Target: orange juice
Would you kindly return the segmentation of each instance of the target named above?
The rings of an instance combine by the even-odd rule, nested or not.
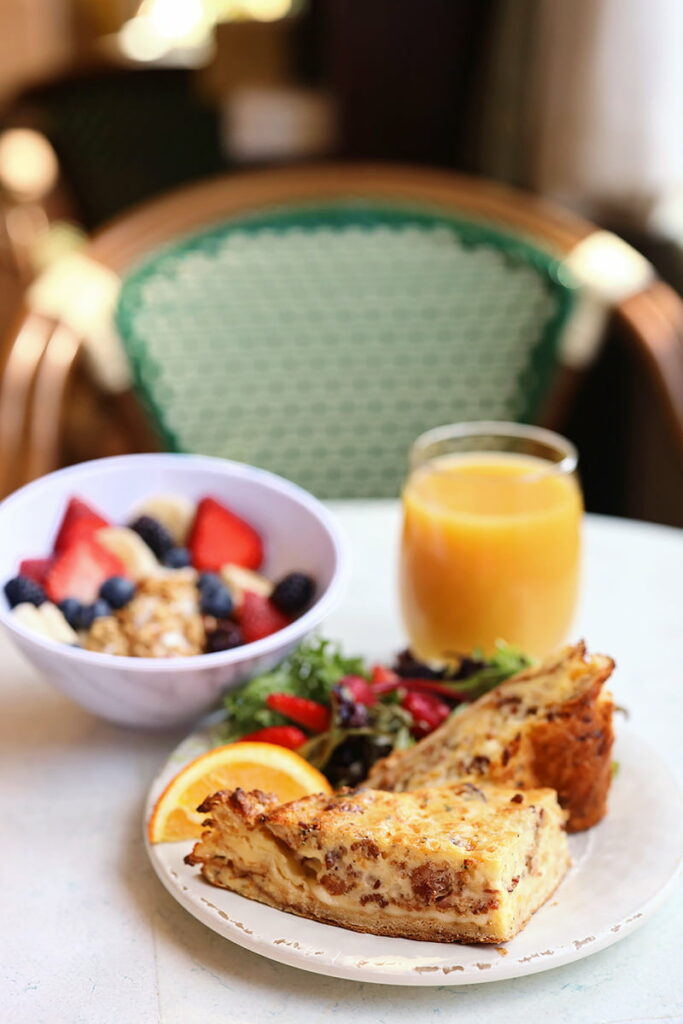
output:
[[[415,469],[409,477],[403,493],[404,519],[401,555],[401,604],[413,651],[423,660],[444,661],[477,648],[491,654],[499,639],[515,645],[531,655],[542,656],[563,643],[572,618],[577,594],[580,550],[581,492],[575,476],[563,474],[550,462],[533,456],[508,453],[480,453],[440,456]]]

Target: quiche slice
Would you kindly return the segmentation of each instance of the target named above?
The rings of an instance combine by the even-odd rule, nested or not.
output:
[[[361,932],[431,941],[501,943],[511,939],[554,891],[570,864],[562,810],[552,789],[517,790],[466,782],[407,794],[350,789],[331,796],[318,794],[281,805],[273,795],[239,789],[214,793],[198,808],[209,815],[205,832],[185,861],[199,866],[206,881],[281,910]]]
[[[366,783],[370,788],[403,791],[443,785],[466,777],[522,788],[551,787],[557,791],[560,803],[568,812],[568,831],[580,831],[597,823],[604,816],[611,777],[612,721],[613,701],[604,684],[614,670],[614,661],[603,655],[588,656],[583,642],[563,649],[536,667],[523,670],[447,720],[440,727],[407,751],[394,753],[374,764]]]

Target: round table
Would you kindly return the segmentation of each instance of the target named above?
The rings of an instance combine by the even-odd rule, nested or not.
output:
[[[669,900],[643,928],[600,953],[554,970],[508,981],[460,987],[400,988],[330,979],[271,962],[214,934],[177,905],[154,876],[143,847],[141,819],[146,792],[155,772],[182,734],[133,732],[99,721],[55,691],[1,637],[0,802],[2,809],[2,911],[0,915],[2,1024],[138,1024],[247,1024],[334,1021],[396,1024],[437,1019],[528,1024],[539,1012],[558,1022],[683,1020],[683,977],[680,948],[683,925],[683,889],[679,879]],[[583,597],[575,632],[594,650],[612,654],[618,663],[612,686],[617,703],[629,709],[629,727],[659,751],[682,781],[681,710],[683,686],[683,531],[590,515],[587,519]],[[341,502],[332,504],[347,535],[352,559],[351,581],[342,604],[325,625],[326,635],[342,640],[345,649],[384,661],[404,643],[395,602],[395,558],[399,512],[396,502]],[[642,836],[643,870],[647,870],[647,836]]]

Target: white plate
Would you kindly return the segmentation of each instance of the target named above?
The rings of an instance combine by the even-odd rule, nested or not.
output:
[[[396,985],[459,985],[493,981],[539,972],[574,961],[609,946],[640,926],[661,905],[683,859],[683,797],[669,769],[647,745],[624,728],[619,734],[614,754],[620,767],[613,784],[608,815],[602,823],[588,832],[569,837],[573,865],[551,900],[537,912],[518,937],[501,947],[434,943],[361,934],[282,912],[205,883],[196,869],[185,865],[182,858],[194,845],[188,842],[147,846],[155,872],[174,898],[204,924],[237,944],[272,959],[313,972],[353,980]],[[151,787],[146,818],[165,784],[185,762],[215,744],[208,729],[192,734],[176,749]]]

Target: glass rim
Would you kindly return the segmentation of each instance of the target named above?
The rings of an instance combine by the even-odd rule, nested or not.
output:
[[[411,446],[409,454],[409,462],[411,469],[416,468],[416,456],[430,445],[451,440],[462,440],[479,436],[518,438],[524,440],[535,441],[556,450],[561,457],[556,463],[546,459],[556,472],[568,474],[576,471],[578,464],[578,452],[576,446],[564,436],[547,428],[507,421],[464,421],[431,428],[418,436]]]

